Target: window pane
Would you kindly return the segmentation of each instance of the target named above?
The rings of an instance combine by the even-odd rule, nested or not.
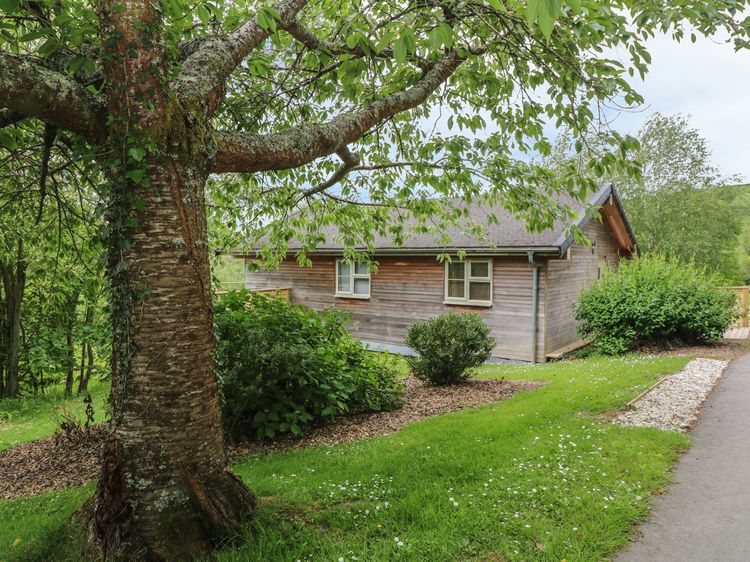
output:
[[[354,279],[354,293],[360,295],[369,295],[369,291],[370,283],[369,279]]]
[[[473,277],[489,278],[489,263],[480,261],[481,262],[470,262],[470,266],[471,270],[470,275]]]
[[[464,281],[460,280],[456,281],[449,280],[448,285],[448,298],[455,298],[464,299]]]
[[[366,263],[356,263],[354,266],[354,272],[357,274],[368,274],[369,272],[368,264]]]
[[[346,277],[338,276],[338,292],[345,293],[351,292],[351,288],[350,284],[351,282],[351,278],[347,276]]]
[[[469,287],[469,300],[486,301],[491,301],[490,292],[490,282],[470,282]]]
[[[464,263],[458,262],[453,262],[448,265],[448,279],[464,279],[465,272],[465,268]]]
[[[350,264],[343,262],[337,262],[338,288],[338,292],[342,292],[346,293],[351,292],[351,268]]]

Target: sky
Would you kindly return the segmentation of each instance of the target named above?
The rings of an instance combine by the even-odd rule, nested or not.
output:
[[[691,123],[707,140],[715,163],[723,176],[739,174],[750,183],[750,51],[734,52],[732,46],[699,37],[694,45],[688,40],[678,43],[667,37],[658,37],[649,41],[648,48],[652,56],[652,65],[644,82],[635,84],[647,103],[637,112],[621,113],[611,127],[619,131],[634,134],[649,116],[655,112],[666,114],[682,113],[691,116]]]

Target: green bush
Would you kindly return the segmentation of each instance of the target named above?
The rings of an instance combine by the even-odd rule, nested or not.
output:
[[[480,315],[475,313],[467,313],[457,314],[451,311],[431,319],[415,323],[409,328],[405,342],[418,353],[419,357],[407,357],[407,362],[413,374],[418,378],[434,385],[448,385],[463,382],[473,375],[472,369],[486,361],[495,345],[495,341],[490,335],[490,329],[483,321]]]
[[[661,344],[676,340],[690,344],[720,340],[732,321],[734,314],[735,296],[715,289],[721,283],[716,277],[694,266],[657,256],[648,256],[622,262],[616,272],[607,272],[599,282],[581,294],[575,313],[580,335],[591,340],[600,351],[609,354],[621,354],[641,344]]]
[[[371,353],[345,330],[346,316],[336,311],[319,313],[304,307],[291,305],[279,299],[250,295],[246,290],[228,294],[215,304],[214,318],[216,343],[215,358],[217,378],[222,398],[224,425],[228,436],[234,439],[250,437],[272,438],[281,433],[302,434],[306,424],[320,420],[329,420],[342,413],[393,409],[398,405],[402,384],[396,377],[396,370],[387,357]]]

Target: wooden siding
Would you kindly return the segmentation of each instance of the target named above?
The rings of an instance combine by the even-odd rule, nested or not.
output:
[[[574,307],[579,294],[597,280],[600,261],[606,258],[608,267],[616,267],[619,260],[618,244],[608,226],[594,219],[583,230],[586,235],[595,245],[591,247],[577,245],[571,246],[569,258],[548,260],[546,271],[546,317],[545,330],[546,352],[550,353],[574,342],[579,339],[574,318]]]
[[[416,321],[433,317],[448,310],[478,312],[490,326],[498,346],[492,351],[494,357],[529,361],[531,359],[532,289],[532,269],[525,258],[493,258],[493,307],[481,307],[443,304],[445,266],[430,257],[376,257],[380,267],[371,277],[371,295],[370,300],[335,298],[335,257],[312,256],[312,268],[300,268],[294,260],[285,260],[275,272],[247,272],[245,286],[249,289],[264,289],[290,286],[292,302],[320,309],[331,307],[348,310],[351,318],[350,328],[360,338],[374,342],[403,345],[407,328]],[[544,359],[545,269],[540,268],[537,361]]]

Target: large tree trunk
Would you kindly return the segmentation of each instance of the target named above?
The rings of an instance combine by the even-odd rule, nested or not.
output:
[[[112,401],[114,432],[106,450],[95,517],[96,529],[107,557],[118,558],[142,548],[148,559],[186,559],[206,553],[208,546],[231,531],[255,505],[252,494],[235,476],[228,472],[222,436],[220,403],[212,367],[212,321],[203,188],[206,175],[204,171],[167,159],[149,165],[150,188],[138,190],[145,204],[132,235],[133,245],[127,252],[129,284],[114,287],[114,332]],[[129,348],[121,343],[128,338],[133,342]]]
[[[18,397],[18,383],[21,334],[21,305],[25,288],[26,278],[26,265],[22,241],[19,239],[17,243],[17,254],[15,264],[0,263],[0,269],[5,295],[5,340],[6,344],[5,361],[5,395],[12,398]]]
[[[150,95],[154,109],[142,108],[141,122],[150,142],[158,143],[157,155],[143,160],[147,180],[138,185],[122,180],[123,169],[115,167],[112,179],[114,204],[111,223],[119,228],[110,247],[109,275],[112,286],[113,349],[111,398],[113,433],[105,452],[93,527],[106,559],[130,558],[133,552],[142,552],[146,560],[188,559],[205,555],[212,544],[227,537],[254,508],[254,497],[241,481],[227,471],[219,398],[212,361],[213,333],[204,190],[214,149],[208,130],[207,118],[164,96]],[[119,68],[112,68],[113,82],[122,79]],[[160,100],[172,105],[159,109]],[[109,110],[122,109],[122,102]]]
[[[110,160],[106,165],[111,184],[109,270],[113,332],[111,409],[113,432],[105,450],[92,528],[104,559],[184,560],[205,555],[211,545],[234,533],[238,524],[254,509],[254,497],[241,481],[227,471],[219,399],[212,363],[213,340],[204,190],[215,150],[205,108],[184,106],[170,90],[167,80],[158,3],[139,0],[103,0],[101,14],[103,42],[107,49],[103,70],[107,86],[107,109],[111,122],[108,139]]]

